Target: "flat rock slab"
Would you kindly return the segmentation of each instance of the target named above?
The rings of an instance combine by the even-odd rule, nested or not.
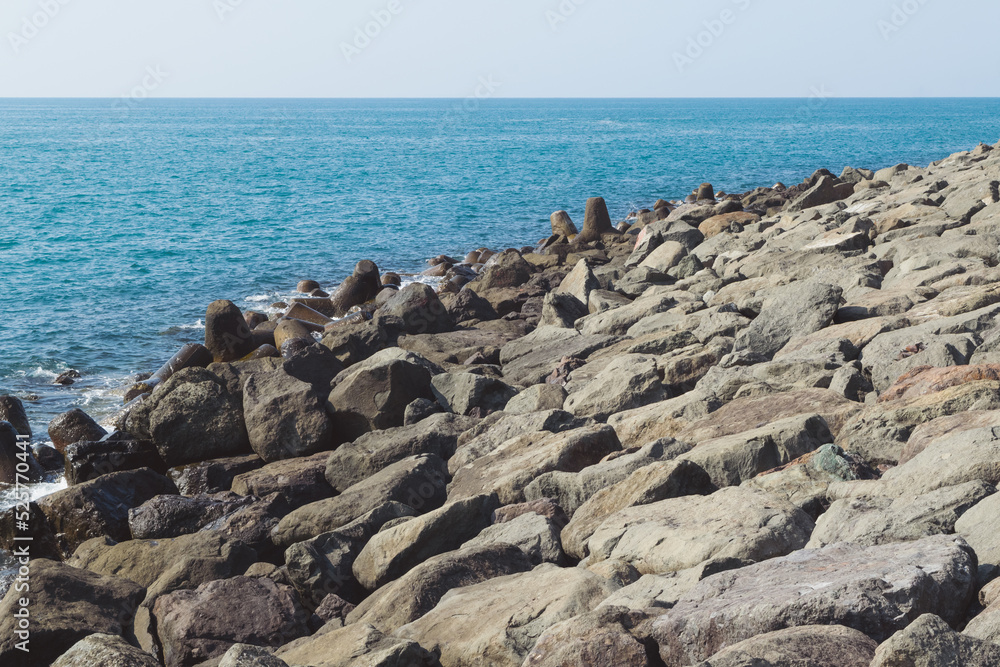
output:
[[[763,492],[732,486],[708,496],[686,496],[621,510],[604,520],[588,541],[591,563],[614,559],[629,562],[642,574],[659,574],[680,571],[713,559],[738,559],[744,561],[758,561],[785,555],[805,546],[814,527],[813,521],[803,512],[790,503]]]
[[[859,631],[839,625],[795,627],[764,634],[738,643],[719,652],[697,666],[699,667],[814,667],[869,667],[878,646],[876,642]]]
[[[604,598],[612,592],[612,586],[607,581],[583,568],[561,568],[544,563],[530,572],[499,577],[476,585],[455,589],[446,594],[435,608],[416,621],[397,629],[394,636],[414,641],[426,649],[439,654],[442,667],[480,667],[485,664],[500,667],[519,667],[544,631],[556,623],[590,611]]]
[[[975,593],[975,556],[964,541],[953,536],[936,536],[914,542],[872,547],[843,543],[816,550],[804,550],[791,555],[712,576],[699,583],[670,610],[653,623],[653,633],[664,661],[671,665],[693,665],[738,642],[770,632],[796,626],[840,624],[860,631],[877,641],[883,641],[924,613],[935,613],[954,625],[962,620]]]

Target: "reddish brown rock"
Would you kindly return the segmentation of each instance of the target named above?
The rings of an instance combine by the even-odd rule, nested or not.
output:
[[[958,366],[938,368],[929,366],[920,366],[912,369],[897,379],[895,383],[879,397],[879,402],[884,403],[901,399],[908,399],[939,392],[951,387],[983,380],[1000,381],[1000,364],[985,364],[973,366]]]
[[[698,226],[699,231],[704,235],[706,239],[714,236],[730,229],[733,223],[744,226],[755,223],[760,221],[761,217],[755,213],[747,212],[733,212],[714,216],[707,219]]]

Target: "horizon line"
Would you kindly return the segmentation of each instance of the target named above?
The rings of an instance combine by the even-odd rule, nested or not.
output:
[[[648,97],[650,96],[597,97],[555,96],[549,97],[533,96],[527,97],[512,97],[495,96],[482,98],[472,97],[478,101],[483,102],[508,100],[513,101],[552,101],[561,100],[584,101],[614,101],[618,100],[651,101],[730,100],[804,100],[817,99],[816,96],[672,96]],[[443,97],[431,96],[409,97],[385,96],[356,97],[340,96],[156,96],[140,98],[144,101],[185,100],[272,100],[351,101],[386,100],[417,101],[422,100],[459,101],[469,99],[471,97]],[[1000,100],[1000,96],[945,96],[826,96],[818,98],[825,101],[836,100]],[[0,100],[117,100],[127,96],[14,96],[0,95]]]

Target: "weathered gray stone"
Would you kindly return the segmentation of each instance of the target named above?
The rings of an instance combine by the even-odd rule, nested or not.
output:
[[[938,667],[944,665],[951,665],[967,667],[988,667],[1000,663],[1000,647],[990,641],[985,641],[955,632],[945,621],[931,613],[922,615],[905,628],[899,631],[878,647],[870,667]]]

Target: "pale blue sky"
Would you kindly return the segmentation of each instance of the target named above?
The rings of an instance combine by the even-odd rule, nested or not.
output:
[[[992,0],[715,0],[700,1],[603,0],[1,0],[0,11],[0,97],[112,97],[465,97],[477,94],[507,97],[926,96],[1000,96],[1000,52],[991,33],[1000,22],[1000,3]],[[354,40],[367,27],[374,37]],[[372,24],[374,11],[385,25]]]

